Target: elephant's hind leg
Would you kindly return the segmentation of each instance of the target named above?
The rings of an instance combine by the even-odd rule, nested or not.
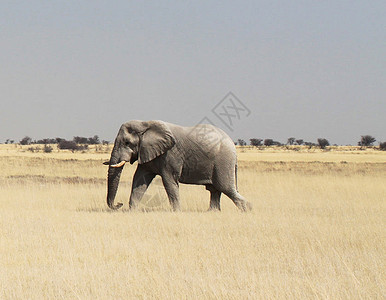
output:
[[[221,210],[220,206],[220,202],[221,192],[214,188],[213,185],[206,185],[206,189],[211,192],[210,201],[210,205],[209,210],[216,210],[220,211]]]
[[[224,191],[224,192],[234,203],[241,211],[249,211],[252,209],[252,205],[241,195],[235,190],[237,189],[233,189],[229,191]]]

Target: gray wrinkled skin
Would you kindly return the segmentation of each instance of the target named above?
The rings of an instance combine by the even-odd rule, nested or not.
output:
[[[228,196],[241,211],[251,210],[251,205],[238,192],[236,188],[237,164],[236,150],[233,142],[227,134],[220,129],[213,126],[204,124],[193,127],[184,127],[161,121],[131,121],[122,125],[116,138],[109,163],[108,180],[108,188],[107,203],[110,208],[117,209],[121,207],[122,203],[114,204],[120,177],[123,167],[113,167],[123,161],[133,163],[138,160],[138,166],[134,175],[129,203],[130,208],[135,208],[156,175],[160,175],[173,210],[179,210],[179,183],[205,185],[210,194],[210,210],[220,210],[220,198],[222,193]]]

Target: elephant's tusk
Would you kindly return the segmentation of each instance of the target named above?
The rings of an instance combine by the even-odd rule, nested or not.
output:
[[[114,168],[118,168],[124,166],[126,162],[127,161],[122,161],[119,163],[114,165],[110,165],[110,167]]]

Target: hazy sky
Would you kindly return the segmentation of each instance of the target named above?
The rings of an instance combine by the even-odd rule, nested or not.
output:
[[[133,119],[159,119],[183,125],[194,125],[204,118],[227,131],[233,139],[272,138],[285,143],[289,136],[315,142],[318,137],[326,138],[333,144],[356,144],[362,134],[374,135],[378,141],[386,141],[386,1],[174,1],[53,1],[24,1],[10,0],[0,2],[0,87],[1,91],[0,128],[0,143],[9,138],[18,141],[27,134],[33,138],[87,136],[99,135],[101,139],[113,140],[121,123]],[[211,110],[231,91],[251,113],[246,117],[246,109],[233,119],[232,132]]]

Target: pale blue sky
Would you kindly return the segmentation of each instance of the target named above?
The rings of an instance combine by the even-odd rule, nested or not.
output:
[[[385,1],[167,1],[158,2],[126,1],[13,1],[0,2],[0,81],[1,97],[0,124],[0,143],[8,138],[19,140],[27,134],[33,138],[87,136],[97,134],[103,139],[113,140],[121,123],[133,119],[159,119],[183,125],[193,125],[205,117],[228,132],[233,139],[270,138],[284,142],[291,136],[314,142],[319,136],[338,144],[356,144],[362,134],[372,134],[379,141],[386,141],[386,6]],[[210,111],[230,90],[252,111],[249,116],[235,120],[232,132]]]

